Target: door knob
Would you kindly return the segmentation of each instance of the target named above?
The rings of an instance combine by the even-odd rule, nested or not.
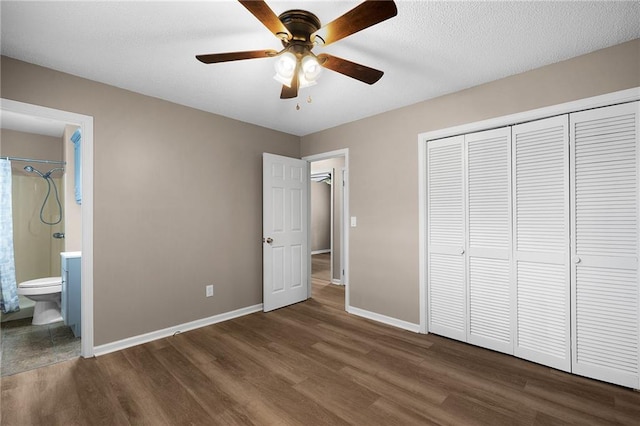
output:
[[[263,237],[263,242],[267,242],[265,243],[271,244],[273,241],[274,240],[270,237],[269,237],[265,239]]]
[[[577,256],[574,256],[573,260],[575,264],[579,264],[581,262],[581,258]]]

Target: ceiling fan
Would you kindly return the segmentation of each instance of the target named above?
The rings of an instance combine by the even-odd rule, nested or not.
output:
[[[284,48],[280,51],[272,50],[260,50],[196,55],[197,59],[206,64],[251,59],[277,57],[275,79],[283,83],[280,99],[288,99],[297,97],[299,89],[314,84],[323,67],[369,84],[377,82],[383,75],[382,71],[324,53],[317,55],[311,52],[315,45],[328,45],[397,15],[397,9],[393,0],[367,0],[331,22],[323,26],[317,16],[308,11],[296,9],[286,11],[277,16],[263,0],[239,0],[239,2],[282,42]]]

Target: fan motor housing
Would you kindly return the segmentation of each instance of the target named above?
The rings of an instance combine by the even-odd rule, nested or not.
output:
[[[317,31],[321,27],[321,23],[318,17],[312,13],[304,10],[296,9],[286,11],[278,16],[280,20],[292,35],[292,39],[287,41],[283,39],[283,44],[285,47],[292,43],[297,44],[297,43],[312,46],[311,34]]]

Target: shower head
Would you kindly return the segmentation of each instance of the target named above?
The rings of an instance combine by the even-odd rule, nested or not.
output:
[[[35,173],[39,174],[41,178],[46,178],[40,171],[32,166],[24,166],[24,169],[30,173]]]
[[[39,171],[33,167],[29,165],[28,165],[24,167],[24,170],[28,172],[34,172],[38,174],[39,175],[44,178],[45,176]]]

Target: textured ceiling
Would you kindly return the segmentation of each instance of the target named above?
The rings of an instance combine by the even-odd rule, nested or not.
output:
[[[397,1],[398,16],[326,47],[315,47],[314,54],[325,52],[385,71],[383,79],[371,86],[325,69],[316,86],[301,90],[298,99],[279,100],[280,86],[273,78],[273,58],[206,65],[194,59],[195,54],[226,52],[240,50],[279,49],[281,43],[237,1],[163,2],[15,2],[3,0],[1,4],[1,53],[7,56],[199,109],[300,136],[525,71],[640,37],[640,2],[554,2],[477,2]],[[302,8],[315,13],[325,24],[358,5],[359,1],[301,1],[268,1],[276,15],[288,9]]]

